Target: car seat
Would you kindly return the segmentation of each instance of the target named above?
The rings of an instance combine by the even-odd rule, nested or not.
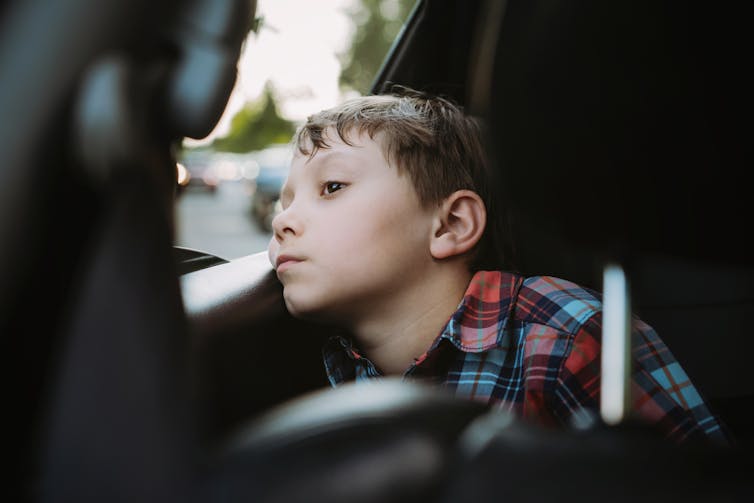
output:
[[[754,409],[754,386],[746,361],[753,348],[747,321],[754,308],[754,255],[748,233],[753,213],[745,177],[754,159],[750,142],[753,80],[744,63],[753,41],[746,23],[753,13],[750,2],[727,1],[710,6],[699,2],[647,2],[488,2],[487,23],[481,26],[478,53],[487,56],[478,75],[470,107],[487,120],[500,192],[515,214],[519,267],[525,273],[561,276],[601,289],[601,267],[609,261],[621,263],[629,276],[633,310],[654,327],[741,443],[751,444],[750,412]]]

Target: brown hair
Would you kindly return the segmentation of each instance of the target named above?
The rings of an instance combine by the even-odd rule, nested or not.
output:
[[[488,163],[482,140],[481,128],[477,120],[466,114],[462,108],[446,98],[434,96],[401,86],[394,86],[390,94],[366,96],[348,100],[342,104],[309,116],[305,124],[299,128],[294,139],[295,146],[302,154],[312,156],[320,149],[329,147],[325,133],[328,128],[334,128],[341,140],[350,146],[348,134],[353,132],[366,133],[372,138],[379,134],[387,161],[401,173],[409,176],[423,205],[438,204],[456,190],[467,189],[478,193],[486,205],[488,216],[488,223],[471,265],[472,270],[501,268],[505,263],[502,228],[499,223],[504,221],[504,216],[497,214],[495,201],[490,190],[491,183]]]

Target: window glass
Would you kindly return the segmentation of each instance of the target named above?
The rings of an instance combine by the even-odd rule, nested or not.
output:
[[[179,156],[176,219],[176,245],[196,249],[228,259],[232,259],[265,250],[271,235],[270,222],[278,208],[277,194],[287,172],[290,153],[289,142],[295,130],[311,113],[334,105],[350,97],[367,93],[381,64],[413,5],[414,0],[259,0],[254,27],[247,38],[238,66],[238,79],[225,112],[214,131],[202,140],[185,140]]]

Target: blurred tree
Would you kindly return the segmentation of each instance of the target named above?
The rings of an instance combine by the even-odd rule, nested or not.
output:
[[[355,90],[361,94],[367,94],[376,75],[393,42],[416,0],[359,0],[347,12],[355,22],[355,29],[352,40],[348,51],[339,55],[342,69],[339,79],[340,88]]]
[[[262,95],[257,101],[248,103],[231,119],[231,125],[229,133],[225,136],[215,139],[210,146],[215,150],[220,151],[243,153],[263,149],[272,144],[289,142],[295,130],[294,123],[281,117],[278,112],[272,86],[268,81],[264,88]]]

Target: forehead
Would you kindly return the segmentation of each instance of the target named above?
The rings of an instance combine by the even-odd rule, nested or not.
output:
[[[322,132],[326,144],[316,149],[308,137],[305,146],[309,154],[304,153],[297,149],[294,154],[292,167],[299,165],[319,166],[327,162],[345,161],[349,160],[360,163],[355,165],[368,167],[378,164],[385,165],[389,164],[383,144],[384,139],[382,134],[378,132],[373,137],[364,131],[360,131],[356,128],[351,128],[343,132],[344,139],[340,137],[332,125]]]

